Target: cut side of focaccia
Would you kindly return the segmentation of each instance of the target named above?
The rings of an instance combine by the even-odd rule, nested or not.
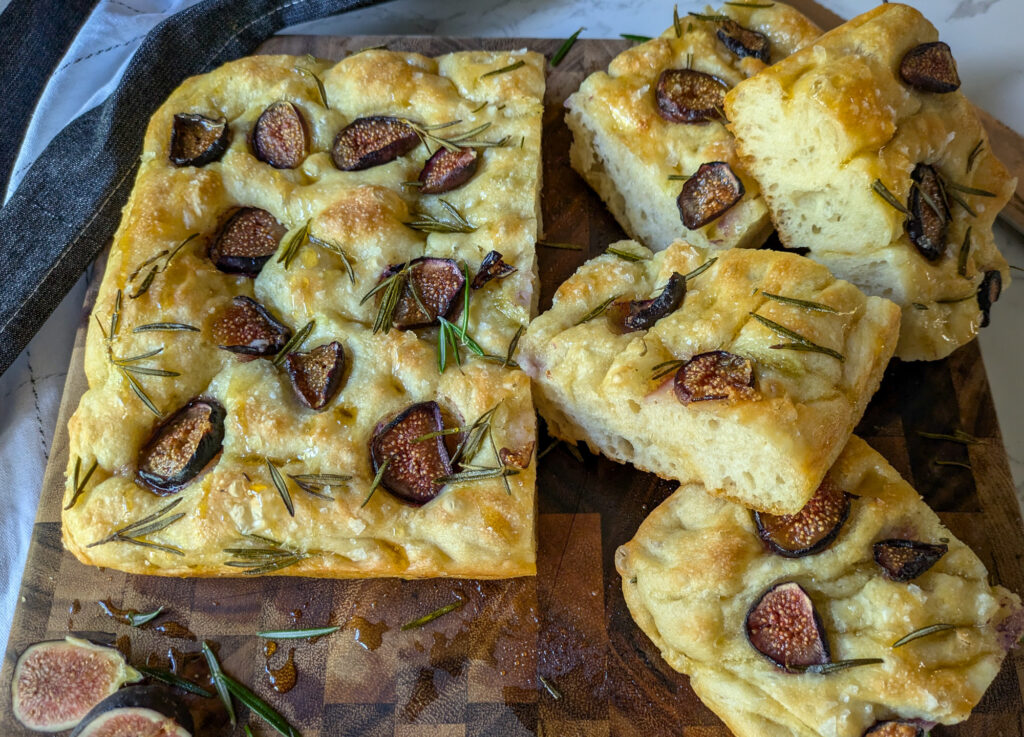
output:
[[[70,422],[70,453],[63,519],[63,542],[82,562],[131,572],[183,576],[224,576],[267,573],[329,577],[400,576],[504,577],[535,574],[535,420],[528,378],[506,359],[510,345],[535,310],[543,56],[527,52],[462,52],[436,58],[369,49],[333,64],[308,57],[258,56],[239,60],[183,83],[151,119],[137,180],[107,264],[87,341],[85,365],[89,388]]]
[[[1009,280],[1008,266],[996,248],[991,227],[1014,190],[1015,182],[994,155],[976,111],[961,92],[952,55],[931,24],[913,8],[893,3],[881,6],[830,31],[812,45],[737,86],[726,96],[725,107],[744,167],[760,185],[783,244],[811,249],[809,255],[870,294],[891,298],[904,310],[897,356],[911,361],[940,359],[972,339],[989,318],[989,309]]]
[[[936,723],[952,724],[966,719],[998,672],[1004,657],[1024,629],[1024,616],[1018,596],[988,582],[988,573],[978,557],[946,529],[909,484],[863,440],[853,436],[827,477],[821,497],[830,496],[839,504],[819,503],[816,512],[788,520],[756,518],[744,507],[707,494],[699,484],[684,484],[646,519],[633,539],[616,552],[616,566],[622,577],[625,600],[634,618],[673,668],[688,675],[695,693],[740,737],[860,737],[877,724],[891,721],[909,725],[869,734],[914,735]],[[829,538],[798,558],[782,556],[770,547],[784,538],[822,538]]]
[[[571,161],[573,168],[596,190],[628,235],[655,250],[662,250],[679,237],[701,247],[721,249],[737,246],[759,247],[772,229],[757,183],[740,168],[732,136],[725,128],[722,101],[726,91],[753,74],[815,40],[821,31],[797,10],[778,2],[747,7],[729,3],[718,10],[684,16],[661,36],[624,51],[612,60],[607,71],[592,73],[568,99],[566,121],[573,134]],[[705,169],[701,176],[688,183],[680,180],[699,172],[702,165],[719,162],[719,171]]]
[[[795,254],[737,248],[717,255],[681,242],[656,255],[633,242],[621,242],[610,249],[623,255],[605,254],[586,263],[556,291],[552,308],[534,320],[520,343],[520,363],[533,380],[536,404],[554,437],[586,444],[611,458],[674,480],[700,480],[715,493],[750,507],[780,513],[800,510],[842,449],[879,383],[898,336],[899,309],[887,300],[865,297],[855,286],[833,278],[823,266]]]

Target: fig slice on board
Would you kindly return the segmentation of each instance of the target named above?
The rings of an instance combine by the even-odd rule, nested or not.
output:
[[[252,207],[243,207],[234,212],[221,228],[209,250],[210,259],[219,270],[228,273],[254,277],[258,275],[264,265],[278,249],[280,241],[287,231],[286,227],[282,224],[268,211]]]
[[[277,169],[294,169],[301,165],[307,154],[308,142],[305,122],[297,107],[289,101],[278,100],[267,107],[259,117],[253,129],[251,142],[255,157]]]
[[[982,317],[980,327],[987,327],[990,323],[990,311],[992,306],[1000,297],[1002,286],[1002,280],[1001,273],[996,270],[990,270],[985,272],[977,293],[977,303],[982,313]]]
[[[294,389],[302,402],[311,409],[320,410],[324,408],[341,387],[346,363],[344,348],[338,341],[321,345],[305,353],[297,352],[289,353],[285,358],[284,364]]]
[[[947,226],[951,219],[948,201],[940,176],[932,166],[918,163],[911,175],[912,184],[908,199],[907,208],[910,213],[904,223],[904,227],[908,236],[923,257],[931,261],[936,260],[942,256],[946,249]]]
[[[659,115],[666,120],[675,123],[699,123],[721,119],[725,97],[729,87],[721,80],[709,74],[690,69],[667,69],[660,74],[656,87],[655,93]]]
[[[260,303],[246,296],[235,296],[231,304],[214,324],[212,332],[215,343],[222,349],[241,354],[255,356],[266,356],[276,354],[284,347],[291,335],[291,331],[267,311]]]
[[[697,354],[677,369],[674,380],[674,389],[677,399],[684,404],[700,401],[732,399],[750,399],[755,398],[753,363],[750,359],[725,351],[720,350]]]
[[[957,90],[961,83],[958,74],[955,60],[948,45],[941,41],[921,44],[909,50],[901,61],[899,69],[900,77],[910,86],[922,91],[936,93],[948,93]]]
[[[945,543],[934,544],[905,539],[887,539],[874,543],[873,547],[874,559],[882,568],[889,579],[898,582],[906,582],[918,577],[931,568],[949,550]]]
[[[824,479],[812,497],[798,513],[783,515],[774,515],[757,511],[753,513],[759,536],[773,552],[788,558],[802,557],[820,552],[828,547],[836,538],[849,515],[852,497],[828,479]]]
[[[184,704],[173,696],[169,690],[161,686],[131,686],[112,694],[95,706],[82,720],[70,737],[193,737],[194,723],[190,712]]]
[[[702,164],[695,173],[686,180],[677,199],[677,204],[683,225],[691,231],[708,224],[722,215],[739,201],[745,193],[745,188],[728,163],[717,161]]]
[[[677,309],[682,303],[686,293],[686,278],[677,272],[673,272],[660,294],[655,298],[644,300],[633,300],[628,303],[628,313],[624,318],[624,326],[627,331],[649,330],[659,320]]]
[[[441,409],[435,400],[410,405],[393,418],[379,423],[373,434],[370,446],[372,465],[376,474],[386,462],[386,467],[381,477],[381,485],[401,500],[416,506],[421,506],[436,497],[443,487],[434,480],[451,474],[452,470],[449,454],[442,435],[424,439],[423,436],[441,432],[445,429]]]
[[[718,27],[717,36],[728,49],[739,57],[754,57],[765,63],[770,63],[770,40],[766,35],[746,28],[732,20],[724,20]]]
[[[503,257],[501,253],[493,249],[484,257],[478,270],[471,283],[472,290],[480,289],[493,279],[501,279],[515,272],[517,269],[503,261]]]
[[[335,166],[342,171],[357,171],[388,163],[416,148],[420,141],[413,128],[400,119],[386,116],[371,116],[356,119],[338,133],[334,141],[331,154]]]
[[[924,731],[923,727],[912,722],[897,720],[886,720],[888,721],[879,722],[871,726],[863,733],[862,737],[924,737]]]
[[[764,593],[753,605],[748,612],[745,623],[746,635],[753,648],[779,668],[791,672],[798,672],[810,666],[826,664],[830,661],[830,653],[823,625],[807,592],[796,582],[784,582],[774,586]]]
[[[33,730],[55,732],[66,730],[75,726],[98,704],[124,684],[140,680],[142,676],[125,662],[124,656],[117,650],[69,636],[63,640],[45,641],[30,645],[17,660],[12,677],[12,700],[13,714],[20,723]]]
[[[437,322],[438,317],[450,318],[460,306],[459,296],[465,283],[465,276],[458,263],[451,259],[431,257],[420,257],[409,262],[407,266],[400,265],[388,267],[381,279],[392,277],[407,268],[406,285],[394,312],[392,323],[397,329],[408,329],[426,327]]]
[[[441,194],[457,188],[466,183],[478,169],[479,155],[475,148],[462,148],[452,151],[442,147],[435,152],[425,163],[419,177],[419,193],[424,194]]]
[[[225,410],[216,400],[198,397],[191,400],[160,424],[140,451],[136,475],[138,481],[156,494],[165,495],[175,493],[191,482],[223,448]]]
[[[200,167],[220,159],[227,149],[230,137],[227,121],[223,118],[213,119],[197,114],[187,114],[183,113],[174,115],[171,134],[169,158],[173,164],[179,167],[190,166]]]

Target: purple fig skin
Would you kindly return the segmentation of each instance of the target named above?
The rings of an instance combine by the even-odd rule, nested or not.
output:
[[[331,154],[335,166],[341,171],[358,171],[386,164],[408,153],[418,146],[420,141],[414,130],[405,122],[395,117],[381,116],[371,116],[356,119],[338,133],[333,144]]]
[[[299,109],[288,101],[277,101],[268,106],[259,117],[252,132],[251,145],[256,158],[278,169],[295,169],[301,165],[306,156],[308,148],[307,125]]]
[[[627,331],[649,330],[659,320],[677,309],[682,303],[686,293],[686,278],[675,271],[669,278],[659,297],[647,300],[636,300],[629,302],[629,311],[624,320],[624,326]]]
[[[493,279],[502,279],[517,271],[516,267],[510,265],[504,262],[501,253],[493,249],[485,256],[477,273],[474,277],[471,284],[471,288],[475,290],[480,289]]]
[[[346,366],[345,352],[341,344],[335,341],[317,347],[305,353],[293,352],[286,356],[284,365],[298,398],[309,408],[318,411],[324,409],[341,388]]]
[[[471,178],[478,168],[479,158],[478,152],[472,148],[461,148],[456,151],[450,151],[444,148],[440,148],[426,161],[419,177],[420,186],[419,190],[420,194],[441,194],[455,189],[465,184]]]
[[[460,296],[465,285],[465,275],[455,260],[432,257],[420,257],[409,262],[406,288],[393,314],[393,327],[403,330],[427,327],[436,324],[438,316],[452,320],[461,307]],[[392,265],[380,277],[385,279],[399,272],[405,265]],[[414,288],[430,314],[424,314],[412,293]]]
[[[169,159],[176,166],[181,167],[190,166],[201,167],[221,159],[226,151],[230,141],[230,130],[224,118],[214,120],[198,114],[181,113],[174,116],[169,147]]]
[[[275,355],[284,347],[291,336],[291,330],[274,317],[259,303],[253,299],[245,296],[236,296],[229,307],[214,324],[212,332],[214,340],[221,349],[244,355],[261,357]]]
[[[219,271],[236,274],[254,278],[258,275],[265,264],[276,252],[287,230],[270,212],[258,208],[244,207],[235,211],[222,226],[209,250],[209,257]]]
[[[451,461],[442,435],[415,443],[417,438],[427,434],[439,432],[445,428],[442,413],[437,402],[428,401],[410,405],[389,421],[382,421],[374,431],[370,446],[372,467],[376,474],[386,461],[387,467],[381,478],[381,485],[399,499],[414,506],[422,506],[436,497],[443,488],[435,479],[452,474]]]
[[[980,323],[980,327],[987,327],[990,323],[990,311],[993,304],[999,299],[1002,288],[1002,277],[1000,272],[996,270],[990,270],[985,273],[977,293],[977,302],[982,314],[982,318]]]
[[[163,496],[176,493],[194,480],[201,472],[221,451],[223,442],[225,410],[216,400],[198,397],[193,399],[158,425],[140,452],[136,474],[136,480],[155,494]],[[188,457],[164,458],[162,453],[188,453]]]
[[[902,59],[899,70],[901,79],[915,89],[926,92],[942,94],[956,91],[962,85],[958,74],[955,60],[948,45],[943,42],[933,42],[919,45],[909,50]]]
[[[725,95],[728,91],[728,87],[723,81],[712,75],[690,69],[666,69],[659,77],[655,90],[655,95],[658,111],[661,117],[670,122],[690,124],[721,120]]]
[[[717,31],[717,37],[729,50],[741,58],[748,57],[754,57],[767,64],[770,63],[770,40],[763,34],[746,28],[732,20],[728,20],[721,23]]]
[[[931,166],[924,164],[918,164],[911,174],[912,184],[908,198],[907,207],[909,214],[904,223],[904,228],[912,243],[923,257],[930,261],[936,261],[945,253],[948,228],[951,217],[947,195],[938,172]],[[927,193],[927,199],[921,192]]]
[[[695,230],[708,224],[722,215],[742,199],[745,193],[745,187],[726,162],[717,161],[702,164],[694,174],[685,181],[677,201],[682,223],[688,230]]]
[[[888,579],[898,582],[907,582],[921,576],[939,561],[948,550],[948,546],[944,543],[934,544],[904,539],[887,539],[874,543],[873,548],[874,559],[883,570]]]
[[[134,725],[141,721],[150,722],[153,726],[162,725],[168,729],[167,720],[171,720],[176,727],[169,734],[174,737],[192,737],[194,725],[190,710],[167,689],[162,686],[132,686],[115,692],[99,703],[84,717],[70,737],[104,737],[108,734],[123,734],[116,730],[117,722],[124,718],[128,725]],[[169,733],[165,728],[161,735]]]

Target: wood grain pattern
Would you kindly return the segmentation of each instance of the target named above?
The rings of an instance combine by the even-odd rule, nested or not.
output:
[[[694,695],[685,677],[672,670],[630,618],[613,563],[614,550],[632,537],[644,516],[671,493],[675,485],[589,454],[580,462],[559,445],[539,464],[538,577],[501,581],[324,581],[295,578],[205,580],[150,578],[83,566],[61,549],[59,519],[67,445],[66,421],[83,392],[84,319],[76,343],[16,616],[0,676],[5,692],[16,657],[28,644],[74,631],[119,644],[135,663],[176,661],[186,673],[202,679],[204,670],[194,657],[203,638],[217,643],[224,668],[268,699],[306,737],[349,735],[412,737],[559,735],[728,737],[728,730]],[[928,364],[892,364],[858,431],[925,495],[952,531],[977,549],[997,582],[1024,592],[1022,524],[977,343],[970,343],[945,361]],[[569,133],[563,122],[562,102],[586,74],[605,65],[626,43],[617,41],[584,41],[550,74],[544,118],[544,220],[547,239],[584,245],[584,252],[540,248],[541,308],[548,306],[555,287],[583,261],[623,234],[600,202],[568,165]],[[550,54],[560,45],[558,40],[280,37],[265,43],[264,52],[313,53],[330,59],[379,42],[432,55],[467,48],[531,48]],[[934,729],[935,737],[1024,736],[1024,654],[1011,655],[974,716],[959,727]],[[275,694],[269,684],[259,629],[340,624],[342,631],[316,642],[281,643],[269,666],[279,668],[294,645],[299,685],[287,694]],[[151,625],[135,630],[106,618],[96,601],[108,598],[120,606],[147,611],[164,604],[168,613],[156,622],[176,621],[198,639],[169,638]],[[232,734],[217,703],[191,698],[204,737]],[[401,625],[460,596],[465,606],[421,629],[402,632]],[[950,431],[959,427],[982,441],[967,447],[921,439],[917,430]],[[0,700],[0,735],[32,735],[14,722],[7,697]],[[248,721],[258,735],[270,735],[268,727],[241,709],[237,736]],[[973,470],[935,466],[936,459],[970,461]],[[542,677],[558,691],[557,699],[543,687]]]

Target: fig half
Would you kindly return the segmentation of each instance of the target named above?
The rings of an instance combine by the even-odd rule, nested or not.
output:
[[[131,686],[112,694],[96,705],[82,720],[70,737],[135,737],[192,737],[194,722],[188,709],[162,686]]]
[[[387,465],[381,477],[381,485],[401,500],[416,506],[421,506],[436,497],[442,488],[434,479],[452,474],[449,454],[442,435],[421,439],[425,435],[439,433],[445,429],[441,409],[435,400],[410,405],[389,421],[382,421],[375,430],[371,442],[371,461],[375,473],[379,473],[382,466]]]
[[[719,350],[696,355],[677,369],[674,380],[674,389],[677,399],[684,405],[699,401],[734,399],[751,399],[755,397],[753,363],[750,359],[725,351]]]
[[[136,476],[137,480],[156,494],[165,495],[177,492],[192,481],[223,448],[225,409],[214,399],[196,397],[160,424],[140,451]]]
[[[948,93],[957,90],[961,83],[958,74],[955,60],[948,45],[941,41],[921,44],[909,50],[904,56],[900,64],[899,73],[904,82],[918,90],[935,93]]]
[[[863,733],[862,737],[924,737],[924,730],[922,726],[911,722],[903,721],[895,721],[889,720],[874,724]]]
[[[883,569],[888,579],[898,582],[906,582],[918,577],[931,568],[948,551],[948,546],[942,543],[934,544],[904,539],[886,539],[873,544],[874,559]]]
[[[173,121],[169,149],[169,159],[177,167],[192,166],[200,167],[220,159],[227,149],[229,142],[229,129],[225,118],[213,119],[197,114],[175,114]]]
[[[385,116],[371,116],[357,119],[341,130],[336,136],[331,153],[332,159],[336,167],[343,171],[357,171],[385,164],[413,150],[420,142],[414,130],[405,122],[397,118]]]
[[[852,497],[826,478],[811,498],[798,513],[786,515],[774,515],[757,511],[753,513],[759,536],[773,552],[788,558],[795,558],[815,554],[825,549],[834,541],[849,515]]]
[[[251,277],[257,276],[264,265],[278,249],[281,240],[287,231],[286,227],[282,224],[268,211],[252,207],[245,207],[237,210],[223,225],[209,251],[209,257],[216,267],[223,272]]]
[[[15,718],[29,729],[50,732],[64,731],[75,726],[98,704],[124,684],[140,680],[142,676],[127,664],[122,654],[116,649],[98,646],[90,642],[69,636],[62,640],[39,642],[28,647],[17,660],[12,677],[12,707]]]
[[[628,303],[628,313],[624,318],[624,326],[627,331],[649,330],[659,320],[674,311],[681,305],[686,293],[686,278],[677,272],[673,272],[662,291],[656,298],[645,300],[633,300]]]
[[[251,142],[255,157],[277,169],[296,169],[306,157],[308,146],[305,121],[296,106],[290,102],[281,100],[273,103],[265,109],[258,119],[253,129]]]
[[[709,162],[701,165],[696,172],[685,181],[677,200],[677,204],[683,225],[690,230],[695,230],[718,218],[738,202],[745,193],[745,187],[726,162]]]
[[[455,151],[451,151],[445,148],[439,148],[425,163],[419,177],[420,186],[418,191],[422,194],[438,194],[448,192],[465,184],[473,175],[477,169],[479,160],[478,152],[472,148],[459,148]]]
[[[516,267],[510,265],[504,262],[502,254],[496,250],[492,250],[484,258],[478,271],[471,282],[472,290],[480,289],[490,281],[494,279],[501,279],[516,271]]]
[[[658,112],[667,121],[677,123],[699,123],[721,119],[725,97],[729,87],[721,80],[709,74],[690,69],[666,69],[659,77],[655,90]]]
[[[905,231],[913,244],[926,259],[933,261],[941,257],[946,249],[947,226],[951,219],[948,201],[940,176],[932,166],[918,163],[911,175],[912,184],[908,200],[909,214],[904,224]]]
[[[984,276],[979,286],[977,294],[977,303],[982,313],[982,317],[980,327],[987,327],[990,323],[990,311],[992,306],[999,298],[1001,293],[1002,285],[1001,273],[996,270],[985,271]]]
[[[434,257],[420,257],[409,262],[408,266],[392,266],[382,275],[384,279],[392,277],[407,268],[405,288],[394,311],[392,323],[397,329],[408,329],[426,327],[437,322],[438,317],[450,318],[459,307],[459,296],[465,284],[465,276],[461,268],[454,260]]]
[[[284,364],[294,389],[302,402],[311,409],[319,410],[325,407],[341,387],[346,362],[344,349],[339,342],[335,341],[317,347],[305,353],[295,352],[287,354]]]
[[[275,318],[260,304],[246,296],[235,296],[231,304],[214,324],[212,332],[214,340],[221,349],[245,355],[264,356],[276,354],[284,347],[291,335],[291,330]]]
[[[766,35],[746,28],[732,20],[724,20],[718,27],[717,36],[728,49],[739,57],[754,57],[767,64],[770,63],[770,40]]]
[[[830,662],[830,652],[823,625],[807,592],[796,582],[784,582],[774,586],[764,593],[749,610],[744,624],[748,640],[755,649],[777,667],[788,672],[798,672],[810,666],[821,665]]]

